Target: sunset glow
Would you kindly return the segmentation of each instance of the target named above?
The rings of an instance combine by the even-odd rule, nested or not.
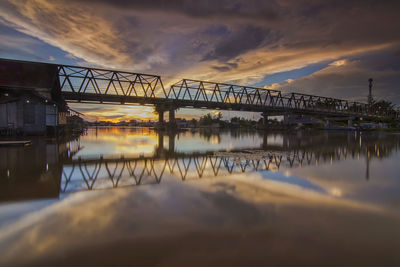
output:
[[[378,99],[385,99],[399,105],[400,97],[396,87],[400,83],[399,56],[399,33],[398,3],[374,1],[365,5],[355,1],[347,1],[339,5],[334,1],[328,1],[321,5],[314,1],[249,1],[235,0],[228,3],[217,1],[213,4],[182,1],[171,3],[161,1],[89,1],[42,0],[22,1],[7,0],[0,3],[0,57],[25,60],[108,68],[160,75],[166,88],[184,78],[249,85],[293,92],[322,95],[366,102],[368,91],[367,79],[374,76],[374,96]],[[133,119],[150,120],[157,119],[151,107],[123,106],[103,107],[99,105],[75,104],[73,108],[85,114],[88,120],[120,121]],[[190,111],[180,111],[178,116],[186,118],[197,118],[205,113],[198,110]],[[223,118],[228,118],[227,111],[222,111]]]

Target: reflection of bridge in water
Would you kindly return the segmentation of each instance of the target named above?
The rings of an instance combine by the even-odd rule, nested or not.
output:
[[[342,136],[335,139],[333,135],[324,136],[309,136],[308,140],[303,140],[302,144],[294,141],[284,140],[282,146],[269,145],[265,141],[260,149],[245,149],[233,151],[212,151],[200,153],[190,153],[176,152],[170,141],[175,139],[175,135],[169,136],[169,149],[163,149],[163,135],[159,134],[159,144],[153,156],[109,158],[100,157],[96,159],[71,158],[64,161],[60,188],[61,192],[69,192],[81,190],[90,190],[160,183],[163,177],[172,176],[184,181],[194,179],[218,177],[248,172],[267,171],[276,171],[283,167],[290,168],[330,163],[351,158],[365,157],[367,164],[366,179],[369,179],[369,162],[372,157],[381,158],[387,156],[393,149],[399,147],[399,140],[394,140],[393,147],[384,143],[376,143],[366,135],[363,142],[361,137],[350,134],[344,143]],[[331,140],[325,145],[326,138]],[[296,140],[295,136],[291,136]]]
[[[63,168],[61,187],[61,192],[66,192],[78,190],[89,190],[122,186],[134,185],[153,184],[160,183],[162,179],[165,175],[175,176],[183,181],[193,179],[216,177],[247,172],[277,170],[283,165],[287,167],[293,167],[307,165],[317,165],[321,162],[340,160],[341,156],[337,153],[325,154],[303,151],[291,153],[270,152],[257,150],[244,150],[240,151],[230,151],[199,154],[178,154],[173,157],[160,158],[158,157],[126,158],[108,159],[103,158],[86,160],[82,159],[72,160],[64,163]],[[346,158],[346,153],[342,155]]]
[[[195,179],[210,178],[250,172],[265,172],[305,166],[316,166],[346,159],[358,159],[366,162],[366,178],[369,178],[369,163],[372,158],[385,158],[400,147],[400,139],[397,135],[383,134],[359,134],[349,133],[348,135],[328,133],[326,134],[309,134],[302,136],[287,134],[277,135],[280,142],[272,142],[271,134],[259,136],[265,140],[260,146],[246,149],[196,152],[183,152],[175,147],[176,135],[169,135],[169,141],[164,143],[164,134],[159,134],[159,143],[154,149],[153,154],[148,156],[112,157],[83,158],[78,157],[81,147],[79,139],[57,143],[41,140],[28,147],[0,148],[0,201],[22,199],[58,197],[60,193],[69,192],[151,184],[157,184],[167,177],[172,177],[185,181]],[[219,133],[209,133],[202,133],[204,139],[210,138],[218,140]]]

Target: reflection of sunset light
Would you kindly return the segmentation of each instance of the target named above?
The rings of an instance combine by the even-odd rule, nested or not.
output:
[[[336,66],[336,67],[345,65],[347,64],[347,60],[337,60],[330,64],[332,66]]]
[[[156,133],[152,131],[148,128],[133,128],[129,129],[119,128],[99,128],[96,130],[91,128],[91,131],[98,133],[96,134],[92,133],[88,135],[82,137],[83,146],[91,146],[95,147],[100,143],[104,144],[103,148],[104,148],[107,154],[153,154],[155,148],[158,144],[158,137]]]
[[[342,191],[338,188],[334,187],[336,188],[332,188],[331,192],[332,196],[339,197],[343,196],[342,195]]]
[[[218,136],[215,136],[211,137],[209,142],[212,144],[219,144],[220,142],[220,138]]]
[[[85,119],[93,121],[101,121],[116,122],[133,120],[137,119],[142,120],[156,120],[158,117],[158,115],[154,113],[154,107],[150,106],[124,105],[116,106],[118,105],[111,105],[106,107],[97,105],[81,104],[74,104],[70,103],[71,107],[81,112],[85,115]],[[84,109],[90,106],[90,107],[95,107],[91,110],[87,111]]]

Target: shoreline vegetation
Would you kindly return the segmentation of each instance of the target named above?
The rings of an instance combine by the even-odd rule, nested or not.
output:
[[[88,127],[148,127],[163,131],[178,131],[194,129],[239,129],[269,131],[289,131],[306,130],[349,131],[381,131],[400,132],[400,123],[393,118],[389,118],[380,120],[369,120],[353,119],[350,126],[347,120],[337,120],[331,119],[327,122],[323,117],[311,119],[301,116],[293,120],[289,120],[273,118],[274,119],[261,118],[257,120],[246,119],[241,117],[234,117],[229,120],[223,120],[221,113],[214,114],[209,113],[197,119],[188,120],[181,118],[176,118],[176,123],[172,126],[168,121],[161,124],[155,121],[144,121],[134,120],[114,122],[108,121],[101,121],[89,122],[76,115],[69,117],[66,124],[55,127],[48,128],[45,136],[56,137],[81,135]],[[15,132],[0,132],[0,138],[3,139],[8,137],[25,136],[35,136],[35,134],[28,135],[17,131]]]
[[[243,129],[266,130],[326,130],[373,130],[396,131],[400,131],[400,123],[393,118],[381,120],[371,120],[353,119],[350,127],[347,120],[339,120],[330,119],[328,123],[323,117],[310,119],[311,118],[301,116],[293,120],[278,120],[278,118],[253,120],[240,117],[234,117],[229,120],[223,120],[221,113],[214,114],[209,113],[197,119],[188,120],[183,118],[176,118],[176,125],[171,125],[168,121],[161,124],[155,121],[139,121],[135,120],[115,122],[105,121],[86,122],[86,125],[90,127],[137,127],[150,127],[162,130],[197,129],[217,128],[224,129]]]

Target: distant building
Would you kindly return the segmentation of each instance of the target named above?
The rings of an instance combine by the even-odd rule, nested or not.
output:
[[[186,119],[180,118],[176,118],[175,121],[178,128],[186,128],[190,127],[189,124],[190,124]]]

